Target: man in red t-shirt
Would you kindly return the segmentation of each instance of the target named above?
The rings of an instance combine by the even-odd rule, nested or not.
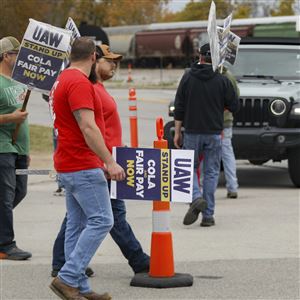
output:
[[[92,40],[87,38],[78,38],[73,43],[70,57],[71,63],[70,67],[62,72],[55,83],[51,92],[50,99],[53,110],[55,131],[58,137],[58,146],[54,154],[54,165],[59,177],[65,188],[66,192],[67,220],[65,236],[65,255],[66,261],[56,277],[49,286],[61,299],[75,299],[79,300],[90,299],[112,299],[107,293],[100,295],[91,290],[85,272],[88,264],[103,240],[113,225],[113,218],[107,183],[103,169],[104,166],[108,174],[114,180],[122,180],[126,177],[124,170],[115,162],[105,144],[103,136],[105,131],[102,106],[95,95],[94,89],[88,78],[96,60],[95,46]]]
[[[117,105],[115,101],[105,88],[103,82],[113,77],[115,73],[117,63],[123,56],[111,52],[108,46],[104,44],[96,47],[96,59],[97,57],[96,68],[90,73],[90,79],[94,84],[95,95],[98,101],[97,105],[101,105],[104,121],[104,138],[107,147],[111,153],[113,147],[123,146],[122,139],[122,130],[120,118],[117,109]],[[124,201],[119,199],[112,199],[111,202],[114,219],[114,225],[110,232],[112,237],[119,247],[135,274],[136,273],[145,272],[149,271],[150,258],[143,250],[126,219],[126,209]],[[63,222],[53,247],[52,276],[56,276],[57,271],[61,268],[65,261],[64,246],[65,226],[67,218],[65,218]],[[90,268],[87,268],[86,275],[90,274]],[[108,182],[110,186],[110,180]]]

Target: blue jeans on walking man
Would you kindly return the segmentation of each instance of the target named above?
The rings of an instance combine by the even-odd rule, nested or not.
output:
[[[64,185],[66,190],[66,203],[68,219],[66,223],[65,240],[64,247],[66,261],[57,276],[66,284],[79,289],[82,294],[92,292],[88,282],[88,278],[85,274],[85,270],[101,243],[113,226],[113,218],[108,190],[107,183],[104,173],[99,167],[95,169],[85,170],[76,172],[64,173],[59,174],[60,179]]]
[[[112,212],[113,211],[114,224],[110,232],[113,239],[119,247],[124,256],[135,273],[146,270],[149,268],[150,259],[148,255],[144,253],[142,248],[139,242],[136,238],[130,226],[126,220],[126,208],[125,204],[123,200],[115,199],[111,199]],[[64,219],[57,237],[54,244],[53,251],[53,257],[52,266],[54,270],[60,270],[64,264],[65,260],[64,244],[65,238],[65,232],[67,219],[67,215]],[[108,185],[110,186],[110,181],[108,181]]]
[[[203,218],[209,218],[214,215],[215,205],[215,193],[218,183],[219,174],[220,170],[221,152],[221,135],[215,134],[201,134],[185,133],[184,138],[183,149],[189,149],[194,150],[194,169],[193,192],[193,201],[198,198],[203,196],[207,203],[207,208],[202,212]],[[197,171],[200,163],[199,157],[202,153],[204,157],[203,166],[204,177],[203,182],[203,195],[200,189],[197,175]]]
[[[228,192],[237,192],[238,186],[238,181],[236,175],[236,162],[234,153],[231,140],[232,138],[232,127],[227,127],[229,128],[224,128],[223,134],[224,133],[222,141],[222,160],[223,164],[226,183],[226,187]]]
[[[16,246],[16,242],[14,241],[13,218],[13,209],[23,200],[26,195],[27,191],[27,175],[16,175],[16,169],[27,169],[28,165],[28,157],[25,155],[19,155],[15,153],[0,153],[0,252],[5,252]]]

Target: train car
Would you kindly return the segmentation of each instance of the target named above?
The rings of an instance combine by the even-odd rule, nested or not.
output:
[[[107,33],[109,37],[112,49],[117,52],[123,54],[125,59],[132,61],[136,67],[183,67],[187,66],[198,57],[198,49],[201,44],[208,42],[207,29],[207,21],[189,21],[187,22],[155,23],[146,25],[126,26],[103,28]],[[284,17],[252,18],[248,19],[233,19],[231,26],[231,31],[241,37],[262,36],[272,36],[276,37],[293,36],[299,36],[300,30],[300,16],[286,16]],[[217,20],[217,25],[222,26],[224,20]]]
[[[135,58],[135,51],[136,53],[135,46],[136,48],[135,35],[136,33],[145,29],[150,25],[132,25],[130,26],[124,26],[108,27],[104,27],[103,29],[107,34],[109,36],[110,44],[111,49],[115,52],[123,55],[125,59],[130,60],[136,59]]]

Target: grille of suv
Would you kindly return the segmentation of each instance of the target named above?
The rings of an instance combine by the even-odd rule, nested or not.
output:
[[[277,118],[272,115],[269,108],[270,104],[275,98],[244,98],[240,98],[240,108],[238,112],[234,116],[234,127],[255,127],[276,126],[277,124]]]

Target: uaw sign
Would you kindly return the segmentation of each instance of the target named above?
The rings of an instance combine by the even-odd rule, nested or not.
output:
[[[71,17],[68,18],[65,28],[71,31],[72,33],[71,40],[68,51],[67,52],[66,57],[62,65],[61,70],[63,70],[68,66],[69,62],[69,56],[71,52],[71,47],[75,39],[80,37],[81,36],[79,31],[75,23]]]
[[[117,182],[111,181],[111,197],[115,199],[134,200],[152,200],[178,202],[192,202],[193,167],[194,165],[194,150],[188,150],[152,149],[146,148],[113,148],[113,154],[117,162],[124,168],[126,175],[126,180]]]
[[[214,1],[212,1],[211,4],[209,14],[207,32],[208,32],[210,48],[211,52],[212,66],[214,71],[216,70],[219,64],[220,58],[219,40],[217,32],[216,17],[216,7]]]
[[[29,87],[37,89],[43,92],[47,92],[50,91],[57,77],[63,62],[66,57],[66,53],[69,47],[71,38],[72,32],[68,30],[52,26],[48,24],[40,22],[30,19],[30,22],[25,33],[13,72],[12,76],[15,80],[28,86]]]
[[[219,66],[224,64],[226,58],[227,52],[227,48],[228,40],[230,32],[230,27],[232,18],[232,14],[230,14],[224,21],[224,23],[223,28],[217,26],[217,31],[219,40],[220,58]]]

